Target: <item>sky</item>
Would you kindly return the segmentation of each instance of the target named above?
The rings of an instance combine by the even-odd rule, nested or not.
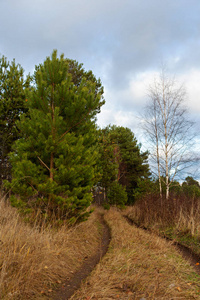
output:
[[[35,65],[43,62],[47,56],[51,55],[53,49],[57,49],[59,54],[64,53],[65,57],[76,60],[84,65],[85,70],[92,70],[96,77],[101,79],[105,91],[104,95],[106,102],[98,118],[98,125],[102,127],[113,124],[130,128],[135,134],[139,142],[145,142],[144,136],[140,128],[140,116],[148,100],[147,89],[160,69],[161,63],[166,64],[169,74],[176,75],[176,79],[185,85],[187,93],[187,104],[190,116],[196,123],[197,129],[200,124],[200,0],[103,0],[99,1],[91,0],[36,0],[32,1],[24,0],[0,0],[0,54],[5,56],[11,61],[14,57],[16,62],[21,64],[26,73],[33,73]]]

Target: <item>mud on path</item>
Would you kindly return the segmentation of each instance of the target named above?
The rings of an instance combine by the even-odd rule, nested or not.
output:
[[[70,298],[80,286],[82,282],[92,271],[106,253],[108,249],[111,238],[111,234],[110,229],[106,222],[105,223],[104,217],[103,215],[99,215],[99,217],[98,221],[100,222],[102,229],[102,236],[99,243],[98,251],[93,256],[86,258],[84,262],[80,268],[74,273],[72,278],[66,280],[60,289],[56,291],[53,297],[51,298],[54,300],[65,300]]]

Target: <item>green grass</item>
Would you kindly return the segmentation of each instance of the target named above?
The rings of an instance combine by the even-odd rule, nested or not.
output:
[[[181,244],[181,245],[185,246],[189,248],[195,253],[198,255],[200,255],[200,242],[198,237],[194,236],[191,235],[187,230],[177,231],[177,229],[172,227],[168,227],[164,229],[162,228],[160,231],[160,235],[163,236],[167,237],[172,240],[174,240]]]

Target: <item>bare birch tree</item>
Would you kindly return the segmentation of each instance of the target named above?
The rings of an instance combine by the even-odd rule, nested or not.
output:
[[[150,151],[150,155],[153,161],[156,165],[159,185],[160,198],[162,199],[162,187],[161,180],[160,161],[159,140],[159,127],[160,127],[158,123],[159,121],[159,112],[156,100],[157,99],[151,98],[151,100],[145,111],[145,118],[143,124],[143,128],[147,134],[145,137],[147,138],[150,143],[151,147]],[[152,172],[155,174],[155,171]]]
[[[168,199],[170,186],[176,177],[182,170],[190,165],[194,161],[194,157],[191,153],[191,144],[194,139],[194,135],[191,130],[194,124],[187,117],[187,110],[184,104],[186,96],[184,85],[178,85],[174,79],[168,77],[164,68],[163,68],[158,78],[155,79],[152,85],[150,85],[148,95],[150,100],[145,110],[144,117],[144,129],[147,134],[146,137],[149,141],[152,147],[150,153],[152,160],[156,166],[159,184],[160,194],[162,199],[162,187],[161,182],[164,177],[164,183],[166,187],[166,199]]]

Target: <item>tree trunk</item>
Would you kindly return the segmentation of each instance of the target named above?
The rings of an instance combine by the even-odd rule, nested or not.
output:
[[[160,196],[161,202],[161,206],[162,204],[162,187],[161,180],[160,165],[159,152],[158,143],[157,146],[157,161],[158,173],[159,187]]]
[[[51,132],[53,139],[54,141],[55,139],[55,129],[54,125],[55,121],[55,116],[54,99],[54,82],[52,85],[52,98],[51,109],[52,123]],[[54,181],[53,180],[53,176],[54,160],[54,154],[55,153],[51,152],[50,163],[50,180]]]
[[[154,108],[155,124],[155,129],[156,145],[156,152],[157,164],[158,172],[159,188],[160,194],[161,204],[162,206],[162,188],[161,181],[160,164],[160,160],[159,149],[159,145],[158,128],[157,116],[156,109],[156,101],[154,98]]]
[[[166,200],[168,200],[169,196],[169,179],[168,162],[168,139],[167,122],[167,108],[165,91],[164,82],[163,83],[163,104],[164,108],[163,115],[164,128],[165,144],[164,150],[165,152],[165,175],[166,195]]]
[[[53,174],[54,160],[54,155],[55,154],[51,153],[50,164],[50,178],[53,182]]]

